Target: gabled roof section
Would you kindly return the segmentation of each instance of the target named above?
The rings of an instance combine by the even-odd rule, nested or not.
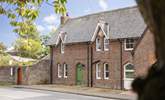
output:
[[[68,43],[87,42],[91,42],[93,36],[97,26],[100,19],[100,16],[109,26],[109,35],[110,39],[128,38],[133,37],[140,37],[146,28],[146,24],[145,24],[143,19],[137,7],[127,7],[129,8],[125,8],[111,11],[102,12],[88,15],[80,17],[69,19],[63,26],[59,27],[55,33],[52,37],[48,42],[47,44],[50,45],[55,45],[59,34],[62,31],[67,33],[67,37],[64,42],[64,43]]]
[[[61,39],[62,44],[63,42],[64,44],[66,37],[66,32],[62,32],[62,30],[58,35],[58,37],[57,37],[55,45],[58,45]]]
[[[99,22],[97,25],[93,35],[91,39],[92,42],[96,40],[95,39],[98,33],[98,32],[100,28],[106,38],[109,39],[109,31],[107,31],[109,28],[108,29],[106,25],[108,24]]]

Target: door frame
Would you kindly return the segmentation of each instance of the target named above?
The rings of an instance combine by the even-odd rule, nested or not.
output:
[[[126,70],[126,66],[130,64],[133,65],[132,63],[126,63],[124,66],[124,77],[123,78],[124,82],[123,87],[124,85],[124,89],[128,90],[131,89],[131,83],[133,82],[134,78],[126,78],[126,72],[135,72],[135,69],[131,70],[130,71]]]

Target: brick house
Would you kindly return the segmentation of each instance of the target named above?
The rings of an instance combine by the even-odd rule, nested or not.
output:
[[[135,75],[138,76],[145,76],[147,73],[150,66],[156,62],[155,50],[154,39],[153,35],[149,29],[146,29],[144,33],[142,35],[135,47],[133,53],[133,61],[135,69]]]
[[[132,51],[134,47],[141,35],[146,30],[146,25],[143,20],[137,7],[130,7],[116,10],[97,13],[75,18],[69,18],[69,16],[61,17],[61,24],[55,33],[48,42],[51,49],[51,79],[53,84],[79,85],[95,87],[101,87],[117,89],[130,89],[130,83],[132,82],[134,75],[134,68],[132,58]]]

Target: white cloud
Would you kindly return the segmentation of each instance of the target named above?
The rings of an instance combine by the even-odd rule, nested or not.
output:
[[[38,31],[41,32],[45,31],[45,28],[41,25],[36,25]]]
[[[47,28],[49,31],[55,31],[56,29],[55,25],[48,25]]]
[[[108,9],[107,0],[99,0],[99,4],[100,6],[103,10],[107,10]]]
[[[55,23],[58,19],[56,15],[52,14],[49,16],[44,17],[43,21],[47,23],[48,24],[52,24],[50,25],[54,24],[55,24]]]

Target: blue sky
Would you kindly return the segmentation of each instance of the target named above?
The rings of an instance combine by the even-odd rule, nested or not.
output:
[[[69,15],[71,18],[80,16],[103,11],[115,9],[127,7],[136,5],[135,1],[133,0],[68,0],[67,7]],[[40,14],[35,23],[37,25],[38,31],[40,31],[41,34],[46,34],[57,28],[59,24],[59,21],[60,15],[55,14],[53,9],[54,8],[46,4],[43,4],[40,10]],[[12,32],[13,28],[10,26],[8,18],[4,16],[0,16],[0,42],[3,42],[6,46],[11,47],[17,37],[16,33],[14,33]],[[51,2],[53,0],[49,0],[51,4]]]

